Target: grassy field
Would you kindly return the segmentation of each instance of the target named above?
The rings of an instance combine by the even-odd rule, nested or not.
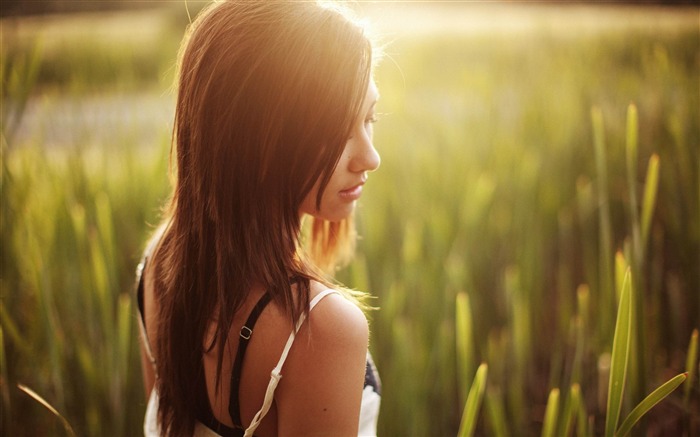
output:
[[[471,387],[484,387],[473,421],[475,435],[608,435],[615,412],[607,394],[622,395],[619,424],[646,395],[682,371],[688,378],[633,429],[632,435],[693,435],[700,432],[698,362],[689,344],[700,322],[700,34],[699,8],[506,6],[481,4],[403,5],[359,4],[387,45],[375,76],[382,94],[375,143],[382,156],[382,168],[371,176],[358,212],[361,239],[357,259],[337,276],[343,283],[375,294],[371,345],[384,385],[379,430],[381,436],[448,436],[457,434]],[[54,406],[77,435],[139,435],[145,407],[138,357],[132,282],[141,247],[168,193],[168,156],[173,99],[170,89],[177,46],[187,19],[186,11],[175,8],[146,12],[2,21],[2,153],[0,357],[3,436],[66,435],[64,423],[16,386],[24,383]],[[622,367],[612,339],[630,333],[625,384],[610,385]]]

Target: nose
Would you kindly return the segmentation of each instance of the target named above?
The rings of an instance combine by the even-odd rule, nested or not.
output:
[[[381,158],[374,146],[370,135],[364,134],[366,135],[357,136],[350,140],[353,144],[349,167],[350,171],[360,173],[370,171],[368,172],[374,171],[380,166]]]

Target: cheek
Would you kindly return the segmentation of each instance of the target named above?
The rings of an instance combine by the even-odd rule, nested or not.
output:
[[[316,186],[306,195],[301,205],[301,212],[312,215],[316,212],[316,202],[318,190]]]
[[[316,198],[315,191],[313,196],[309,195],[304,201],[300,212],[324,220],[335,222],[345,219],[351,214],[355,206],[355,202],[344,202],[339,199],[330,184],[324,192],[321,201],[320,209],[316,210]]]
[[[320,209],[316,208],[316,203],[319,187],[317,182],[307,195],[304,200],[301,207],[301,212],[320,218],[331,221],[337,221],[346,218],[354,207],[354,202],[342,202],[338,197],[338,193],[343,187],[343,166],[347,166],[349,160],[347,147],[346,147],[322,194],[321,200]]]
[[[331,192],[335,174],[333,174],[324,191],[321,198],[320,209],[317,208],[317,200],[320,182],[317,181],[304,199],[301,206],[301,212],[311,215],[318,215],[325,209],[324,205],[328,204],[329,195]]]

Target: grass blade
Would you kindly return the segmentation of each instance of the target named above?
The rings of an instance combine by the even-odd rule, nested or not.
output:
[[[613,437],[618,423],[624,391],[628,365],[628,361],[630,349],[631,328],[633,301],[632,279],[630,270],[628,269],[624,278],[622,291],[618,311],[613,343],[610,374],[608,389],[606,421],[605,432],[605,437]]]
[[[491,427],[491,432],[494,437],[507,437],[511,434],[508,429],[503,397],[498,389],[493,389],[489,388],[486,393],[485,398],[485,405]]]
[[[457,436],[460,437],[471,437],[475,429],[479,411],[485,390],[488,370],[487,363],[482,363],[478,368],[467,399],[464,409],[461,422]]]
[[[669,380],[651,393],[634,408],[623,422],[615,436],[622,437],[628,435],[632,428],[640,418],[659,402],[665,398],[672,392],[682,383],[687,379],[687,373],[682,373]]]
[[[641,228],[641,238],[643,247],[646,247],[651,224],[652,216],[655,205],[658,187],[659,173],[659,158],[657,154],[653,154],[649,161],[646,178],[643,201],[642,207]]]
[[[587,328],[588,324],[589,300],[589,290],[587,285],[580,285],[577,290],[577,315],[575,318],[576,339],[574,357],[571,374],[571,381],[573,385],[581,382],[584,355],[586,348]]]
[[[519,377],[523,376],[533,350],[531,332],[532,332],[531,307],[531,301],[521,286],[521,276],[519,268],[514,265],[506,269],[504,282],[507,295],[510,300],[512,318],[513,334],[513,344],[515,356],[515,372],[519,372]]]
[[[579,406],[577,414],[577,436],[581,437],[585,437],[589,435],[588,422],[588,415],[585,403],[585,398],[581,393],[580,399]]]
[[[615,286],[617,302],[619,303],[624,283],[625,275],[629,265],[626,260],[623,253],[621,251],[617,251],[615,258]]]
[[[553,388],[550,392],[547,403],[545,413],[542,433],[542,437],[554,437],[556,430],[559,405],[559,400],[560,390],[557,388]]]
[[[472,315],[470,300],[468,295],[463,292],[459,292],[456,298],[456,347],[459,384],[460,402],[466,402],[468,390],[472,382],[469,379],[474,372],[475,367],[473,350]]]
[[[626,160],[628,175],[628,181],[630,185],[629,189],[633,189],[636,178],[636,171],[638,143],[638,118],[637,109],[634,104],[629,104],[627,112],[626,139]],[[636,196],[634,196],[635,201],[634,202],[636,205]]]
[[[67,434],[71,436],[75,437],[75,433],[72,428],[69,422],[48,402],[42,397],[28,387],[18,382],[17,386],[18,388],[36,401],[43,406],[58,418],[59,418],[65,429]]]
[[[637,194],[637,167],[638,145],[638,120],[637,109],[634,104],[630,104],[627,111],[626,154],[627,180],[629,198],[632,236],[633,254],[632,259],[634,263],[641,264],[642,256],[642,249],[640,241],[640,229],[638,205]],[[635,275],[639,271],[635,270]],[[641,266],[637,265],[636,269]]]
[[[627,183],[629,195],[631,223],[634,255],[633,258],[635,262],[641,262],[640,229],[637,193],[637,167],[638,145],[638,120],[637,109],[634,104],[630,104],[627,111],[626,148]]]
[[[597,394],[596,405],[598,414],[603,414],[607,408],[608,387],[610,379],[611,352],[603,352],[597,359]]]
[[[601,108],[594,107],[591,111],[593,129],[597,182],[597,188],[599,211],[599,252],[598,256],[600,276],[599,281],[601,305],[601,309],[604,316],[601,321],[602,332],[608,332],[613,322],[607,315],[612,313],[614,302],[614,288],[612,268],[613,262],[611,255],[612,243],[612,227],[608,191],[607,164],[606,150],[604,138],[604,126]]]
[[[580,385],[577,383],[573,383],[569,393],[569,398],[562,416],[563,422],[561,429],[561,436],[568,437],[573,430],[573,426],[576,420],[576,417],[579,411],[579,404],[581,400]]]
[[[688,409],[688,405],[691,389],[694,381],[695,371],[695,363],[698,357],[698,329],[694,329],[691,335],[691,339],[689,344],[686,362],[687,383],[684,388],[683,403],[687,411]]]

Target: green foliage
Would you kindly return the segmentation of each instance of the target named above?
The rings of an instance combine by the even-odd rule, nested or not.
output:
[[[383,160],[381,169],[371,176],[357,214],[361,237],[358,258],[338,276],[344,283],[371,291],[380,310],[372,313],[372,349],[384,383],[379,435],[452,435],[469,430],[475,435],[603,435],[606,418],[623,430],[645,412],[648,425],[677,424],[684,413],[673,401],[651,410],[645,389],[684,369],[688,333],[700,324],[698,257],[700,250],[700,95],[697,29],[680,23],[673,27],[630,31],[596,30],[579,34],[548,26],[518,34],[433,35],[401,38],[387,47],[387,57],[375,72],[382,96],[375,141]],[[70,112],[80,99],[108,100],[128,90],[167,88],[185,18],[155,20],[152,33],[120,44],[121,35],[60,41],[6,38],[2,50],[3,114],[0,237],[0,328],[3,435],[63,435],[63,426],[38,403],[13,388],[19,382],[35,391],[67,419],[77,435],[138,435],[146,406],[141,383],[132,295],[133,272],[146,237],[167,195],[169,127],[152,119],[147,127],[154,140],[145,147],[136,122],[95,141],[73,132],[70,147],[46,146],[57,133],[47,127],[50,117],[35,124],[29,134],[22,121],[44,107],[64,108],[84,131],[98,130],[87,116]],[[619,294],[629,343],[627,366],[614,354],[610,375],[596,369],[598,357],[610,351],[616,332],[617,287],[629,266],[634,299]],[[687,431],[698,430],[697,391],[686,385]],[[689,348],[689,381],[697,368]],[[471,383],[478,362],[488,363],[488,385],[483,365]],[[560,387],[555,406],[550,393]],[[628,374],[624,388],[619,373]]]
[[[559,408],[559,398],[560,392],[558,388],[553,388],[550,392],[545,411],[542,434],[542,437],[554,437],[557,425],[557,420]]]
[[[571,387],[568,398],[562,413],[562,419],[563,421],[560,430],[560,435],[567,437],[572,435],[573,429],[579,410],[581,402],[581,396],[580,387],[578,384],[574,383]],[[579,434],[585,435],[585,431]]]
[[[466,402],[468,389],[473,382],[468,378],[473,374],[475,366],[474,360],[472,328],[472,314],[469,302],[469,298],[467,294],[463,292],[457,295],[456,302],[456,314],[455,318],[456,328],[456,338],[457,368],[459,372],[458,378],[459,384],[462,389],[460,392],[460,399],[461,403]]]
[[[680,374],[668,381],[641,401],[630,413],[619,428],[617,426],[623,399],[627,374],[630,367],[630,351],[631,347],[635,293],[631,272],[628,267],[622,280],[616,325],[613,344],[608,391],[605,437],[626,436],[643,415],[648,412],[651,408],[665,398],[685,380],[688,374]]]
[[[615,330],[611,360],[606,419],[605,436],[610,437],[614,435],[620,413],[627,374],[632,331],[632,316],[634,297],[631,274],[628,268],[623,281],[616,325]]]
[[[5,335],[3,377],[12,386],[19,382],[39,394],[69,421],[77,435],[135,435],[140,428],[144,406],[131,295],[135,264],[148,230],[148,223],[155,223],[157,210],[166,193],[168,136],[163,132],[162,143],[146,153],[131,146],[121,137],[99,147],[77,144],[71,149],[44,149],[32,144],[21,144],[10,150],[3,146],[2,193],[2,268],[0,320]],[[8,435],[43,435],[61,425],[29,398],[16,390],[9,390],[8,402],[3,404],[3,413],[10,412]]]
[[[645,413],[646,413],[654,406],[665,398],[672,392],[682,383],[686,380],[687,374],[683,373],[676,376],[665,383],[650,394],[632,410],[615,433],[616,436],[624,437],[628,435],[633,427]]]
[[[487,363],[482,363],[477,370],[466,401],[459,430],[457,434],[458,437],[471,437],[474,433],[479,411],[481,407],[486,386],[488,369]]]
[[[665,366],[680,370],[683,366],[666,354],[685,349],[688,332],[698,323],[697,277],[696,270],[699,237],[689,217],[700,217],[697,200],[680,201],[680,179],[691,193],[697,193],[698,149],[692,146],[700,137],[697,124],[671,114],[698,114],[698,97],[687,93],[699,89],[692,77],[698,70],[682,53],[698,49],[689,32],[673,34],[607,34],[565,37],[544,32],[516,41],[503,36],[419,39],[398,42],[388,48],[390,56],[376,72],[382,95],[379,109],[386,114],[377,126],[375,142],[383,158],[382,168],[371,177],[360,212],[363,253],[371,291],[379,295],[373,338],[376,357],[389,386],[401,384],[408,366],[392,353],[395,347],[382,333],[398,317],[409,321],[420,335],[411,339],[415,373],[429,375],[416,402],[404,408],[385,397],[390,414],[380,417],[380,430],[390,435],[419,435],[423,411],[432,411],[431,422],[436,434],[451,435],[456,429],[436,424],[446,407],[443,377],[432,363],[442,353],[435,321],[449,319],[455,310],[446,305],[459,290],[469,290],[475,358],[489,363],[489,386],[486,395],[486,436],[500,432],[494,423],[502,410],[511,435],[538,435],[541,431],[541,417],[550,388],[579,385],[581,416],[571,428],[573,435],[602,434],[604,429],[608,375],[597,385],[596,358],[612,346],[617,304],[614,270],[617,250],[640,274],[633,285],[643,306],[630,312],[632,329],[626,393],[618,409],[622,419],[647,391],[644,386],[659,381]],[[395,290],[405,292],[399,312],[384,299]],[[690,163],[687,179],[679,177],[675,165]],[[644,246],[633,245],[633,227],[638,227]],[[633,191],[640,201],[636,218],[630,197]],[[638,345],[642,323],[647,334],[645,348]],[[592,130],[588,110],[595,103],[595,126]],[[673,304],[664,293],[677,286]],[[680,269],[670,266],[667,256],[678,261]],[[671,416],[677,420],[681,412],[670,406]],[[671,137],[672,124],[684,135]],[[495,409],[492,393],[502,394]],[[567,400],[569,389],[563,389],[560,397]],[[649,423],[659,423],[652,410]],[[456,382],[464,368],[454,370]],[[457,393],[451,402],[462,406]],[[646,161],[650,175],[643,179]]]
[[[642,232],[643,245],[646,246],[648,240],[651,223],[652,215],[654,208],[658,187],[659,159],[658,155],[653,154],[649,160],[644,195],[641,226]]]
[[[685,408],[689,408],[690,393],[693,385],[696,371],[696,363],[698,359],[698,329],[694,329],[691,335],[691,339],[688,348],[686,362],[687,383],[684,388],[684,393],[683,400]]]

